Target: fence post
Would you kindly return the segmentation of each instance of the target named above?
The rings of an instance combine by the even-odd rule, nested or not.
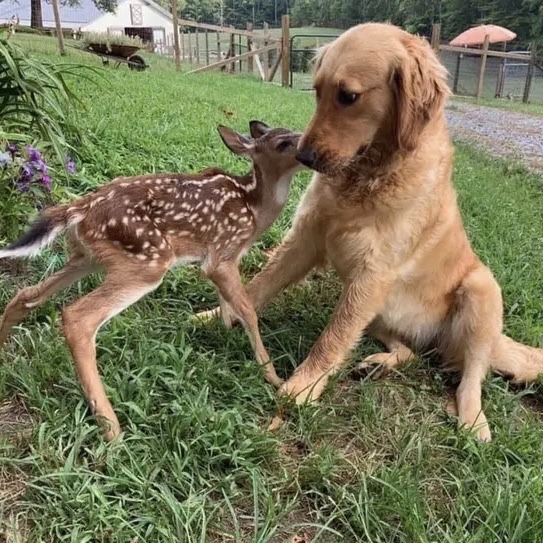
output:
[[[221,59],[221,43],[220,34],[217,30],[217,36],[216,34],[217,40],[217,61],[220,61]]]
[[[263,65],[265,80],[268,81],[269,73],[269,68],[270,64],[269,59],[269,53],[270,52],[266,51],[263,56]],[[267,22],[264,22],[263,27],[264,35],[264,39],[263,43],[266,47],[269,43],[269,27]]]
[[[534,70],[534,65],[536,58],[536,47],[535,42],[532,47],[529,64],[528,66],[525,84],[523,95],[523,102],[527,103],[529,100],[531,89]]]
[[[199,33],[197,28],[196,27],[194,32],[195,34],[195,46],[196,64],[199,65],[200,65],[200,60],[199,41]]]
[[[206,55],[206,65],[210,64],[209,45],[209,41],[208,32],[209,31],[205,30],[205,46],[206,52],[205,57]]]
[[[230,34],[230,43],[229,56],[233,57],[234,55],[235,57],[235,34],[233,33],[234,27],[230,25],[230,29],[233,31]],[[229,66],[229,71],[232,73],[236,72],[235,71],[235,61],[232,61]]]
[[[283,15],[281,20],[282,24],[282,41],[281,45],[282,59],[282,87],[289,87],[290,81],[290,50],[289,52],[290,44],[289,19],[289,15]]]
[[[184,63],[185,57],[185,36],[184,27],[181,27],[181,56]]]
[[[171,0],[172,18],[174,38],[174,53],[175,69],[179,71],[181,67],[180,55],[179,38],[178,15],[178,9],[177,0]]]
[[[249,74],[253,74],[254,69],[253,58],[254,57],[249,57],[247,60],[247,69]],[[247,40],[247,51],[251,51],[252,49],[252,37],[248,35]],[[247,22],[247,30],[251,32],[252,32],[253,28],[253,26],[252,22]]]
[[[432,26],[431,42],[431,46],[438,56],[439,56],[439,50],[441,30],[441,23],[434,23]]]
[[[58,0],[52,0],[56,29],[58,42],[59,52],[61,56],[65,56],[66,52],[65,51],[63,36],[62,31],[61,22],[58,5]]]
[[[490,36],[487,34],[484,41],[483,48],[483,53],[481,58],[481,62],[479,75],[477,87],[477,93],[476,95],[477,99],[482,98],[483,92],[483,86],[487,60],[489,45],[489,40]]]
[[[238,37],[238,46],[239,50],[238,54],[242,54],[242,36],[241,33]],[[240,74],[242,71],[242,60],[239,60],[239,68]]]
[[[453,94],[457,94],[458,90],[458,86],[460,71],[461,60],[463,55],[463,53],[458,53],[457,58],[455,71],[452,90]]]

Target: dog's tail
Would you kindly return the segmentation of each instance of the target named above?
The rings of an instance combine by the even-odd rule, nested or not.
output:
[[[491,365],[493,370],[499,373],[510,376],[515,383],[529,383],[535,381],[540,374],[543,374],[543,348],[535,348],[519,343],[508,337],[502,334],[494,347]]]
[[[31,226],[29,230],[13,243],[0,251],[0,258],[20,258],[36,256],[43,248],[52,243],[54,239],[64,232],[67,228],[79,222],[85,217],[81,214],[70,213],[70,208],[63,206],[57,206],[44,211]]]

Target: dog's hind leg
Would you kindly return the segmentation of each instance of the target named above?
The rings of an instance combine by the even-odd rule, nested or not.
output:
[[[500,289],[490,271],[480,264],[464,278],[455,294],[454,310],[444,331],[443,354],[446,362],[459,368],[462,376],[456,395],[456,404],[459,426],[472,430],[481,441],[490,441],[491,434],[486,417],[482,409],[482,383],[491,365],[491,357],[494,344],[500,337],[502,326],[502,301]]]
[[[367,357],[355,367],[355,373],[365,373],[370,375],[372,379],[379,379],[389,371],[398,366],[410,361],[415,358],[414,353],[397,338],[386,326],[380,317],[377,317],[367,329],[367,334],[383,344],[389,351],[385,352],[376,353]]]

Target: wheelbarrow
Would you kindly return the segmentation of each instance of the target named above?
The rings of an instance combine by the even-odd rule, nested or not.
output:
[[[127,64],[130,69],[138,71],[142,71],[149,67],[149,66],[141,56],[135,54],[141,47],[130,45],[117,45],[101,43],[92,43],[87,45],[86,50],[91,53],[101,57],[104,65],[108,65],[113,61],[116,68],[122,63]]]

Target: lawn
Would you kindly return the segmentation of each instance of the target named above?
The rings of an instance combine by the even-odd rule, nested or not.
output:
[[[455,96],[453,100],[464,101],[480,104],[486,106],[523,113],[534,116],[543,117],[543,103],[526,103],[515,101],[511,101],[504,99],[496,99],[490,98],[477,100],[476,98],[459,96]]]
[[[495,440],[483,446],[458,429],[442,405],[453,390],[454,379],[440,372],[431,356],[420,359],[382,381],[354,380],[347,370],[335,378],[317,406],[293,409],[284,427],[273,435],[265,429],[276,407],[273,390],[264,381],[243,331],[226,331],[218,322],[205,326],[188,322],[192,312],[215,306],[216,294],[194,268],[172,270],[158,290],[107,324],[98,335],[99,366],[125,432],[122,441],[105,444],[84,402],[60,329],[60,307],[97,283],[94,277],[43,306],[17,328],[10,344],[0,353],[0,461],[0,540],[28,542],[114,542],[119,543],[290,542],[295,535],[320,543],[351,542],[540,542],[543,531],[543,424],[540,386],[516,389],[499,377],[489,376],[484,388],[484,406]],[[149,71],[134,74],[125,67],[104,70],[108,82],[74,82],[86,108],[77,118],[87,137],[71,190],[80,194],[119,175],[166,171],[195,171],[214,164],[242,173],[248,165],[232,156],[221,143],[214,127],[221,122],[243,130],[251,118],[302,129],[314,110],[311,95],[220,73],[186,77],[151,56]],[[479,256],[492,267],[504,291],[506,329],[511,336],[534,345],[543,343],[543,264],[542,179],[459,145],[454,176],[466,225]],[[288,376],[304,357],[326,323],[340,289],[333,272],[321,271],[277,299],[261,316],[262,335],[280,375]],[[284,214],[243,261],[244,275],[251,278],[265,262],[264,250],[273,247],[285,233],[309,176],[300,174]],[[50,252],[14,271],[0,272],[0,306],[4,305],[19,286],[40,278],[61,265],[61,257]],[[378,349],[366,338],[352,355],[353,362]],[[34,46],[37,54],[54,58],[54,47]],[[67,59],[94,62],[91,56],[76,54]],[[17,419],[26,430],[14,434]],[[32,47],[31,38],[24,37],[25,47]]]

